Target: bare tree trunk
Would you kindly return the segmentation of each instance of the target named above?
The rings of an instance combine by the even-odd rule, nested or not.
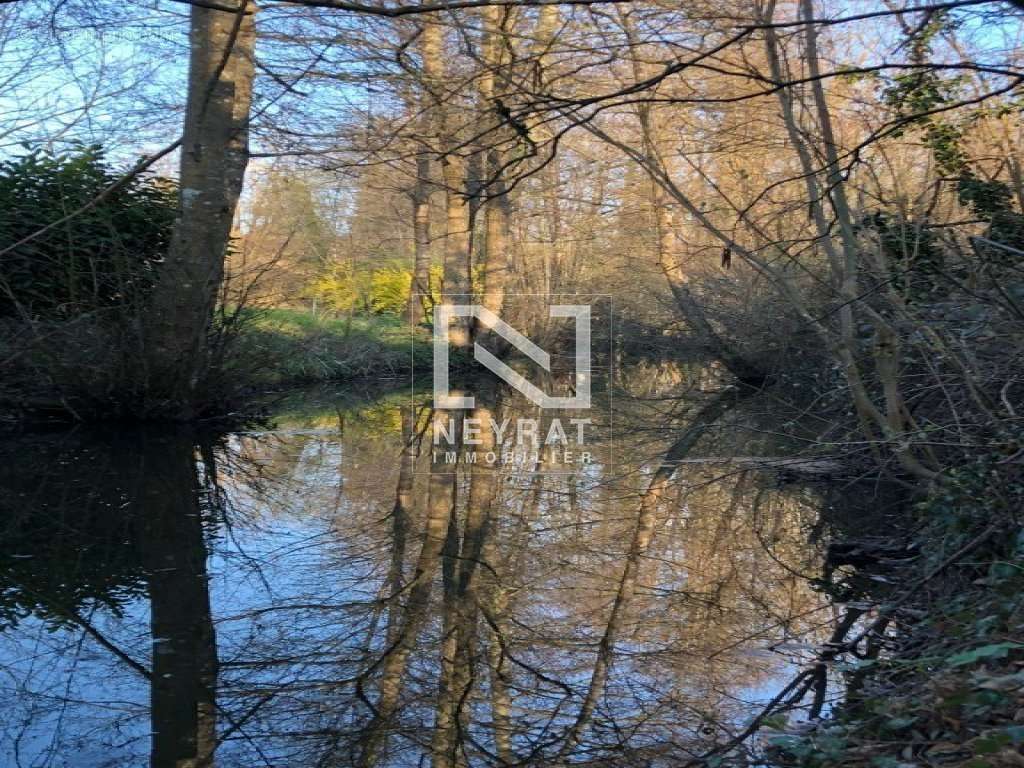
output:
[[[248,126],[254,76],[255,2],[245,0],[235,13],[192,5],[191,14],[188,95],[181,154],[179,211],[165,263],[161,268],[149,318],[147,353],[152,406],[165,411],[168,406],[185,419],[195,414],[198,389],[206,373],[208,357],[207,339],[224,270],[224,259],[248,160]]]
[[[563,258],[563,250],[561,240],[561,210],[559,197],[561,157],[556,153],[547,164],[541,175],[548,229],[548,242],[542,253],[542,292],[549,297],[556,286],[556,277]],[[544,84],[550,61],[550,50],[556,38],[561,11],[557,5],[547,5],[539,9],[534,33],[533,48],[535,79]],[[533,128],[539,143],[552,140],[552,130],[545,124],[541,123]],[[549,323],[545,320],[544,325],[546,331]]]
[[[492,146],[486,151],[486,176],[489,182],[486,194],[484,248],[482,254],[483,269],[482,306],[499,315],[503,306],[508,274],[511,207],[502,170],[504,154],[499,146],[506,132],[499,129],[495,131]],[[484,115],[497,95],[496,82],[504,61],[502,50],[505,31],[502,26],[503,10],[495,5],[482,10],[484,33],[482,48],[485,71],[480,78],[480,110]],[[474,327],[474,336],[479,329]]]
[[[414,256],[413,284],[408,307],[408,320],[414,326],[422,322],[430,302],[430,269],[431,265],[430,242],[430,161],[429,156],[422,154],[416,160],[417,176],[412,197],[413,208]]]
[[[432,189],[430,147],[418,152],[416,160],[416,178],[412,196],[413,210],[414,259],[413,285],[407,312],[410,323],[414,325],[421,323],[430,303],[430,280],[431,256],[430,247],[431,197]],[[423,67],[423,80],[419,102],[419,140],[427,142],[433,134],[436,117],[436,104],[443,97],[437,92],[442,83],[442,43],[443,29],[438,23],[428,20],[423,23],[420,35],[420,45]]]
[[[437,116],[437,140],[441,153],[441,173],[445,191],[446,220],[443,283],[443,304],[471,302],[471,211],[466,188],[467,182],[466,148],[462,146],[461,135],[457,120],[458,112],[449,102],[458,95],[442,89],[440,84],[444,77],[443,36],[439,26],[428,23],[425,27],[425,32],[436,26],[436,35],[423,45],[423,70],[433,73],[438,85],[435,93]],[[471,344],[469,319],[463,317],[452,320],[449,339],[452,345],[458,348],[466,348]]]
[[[786,88],[779,88],[777,95],[787,132],[801,165],[808,202],[808,210],[818,232],[819,240],[836,274],[843,284],[839,295],[844,296],[848,287],[846,275],[850,274],[849,265],[837,251],[832,238],[831,225],[826,216],[823,203],[824,197],[818,181],[818,172],[797,117],[791,92]],[[854,354],[852,326],[852,305],[844,300],[840,310],[842,336],[837,351],[843,365],[853,401],[865,430],[871,435],[869,424],[880,420],[881,416],[867,394]],[[765,32],[766,53],[772,77],[784,83],[790,75],[783,71],[777,34],[769,25]],[[762,15],[767,21],[771,20],[775,4],[773,0],[766,5]],[[841,177],[836,180],[841,187]],[[816,58],[816,46],[812,46]],[[812,67],[817,67],[816,59]]]
[[[493,198],[488,201],[485,213],[486,261],[484,265],[483,274],[482,305],[498,315],[503,307],[509,268],[509,250],[511,209],[503,181],[499,178],[492,186]],[[501,161],[497,150],[491,150],[488,154],[490,168],[495,169],[500,166]]]
[[[860,252],[852,213],[846,194],[846,180],[839,162],[838,150],[830,112],[821,80],[815,24],[805,23],[803,29],[810,88],[822,144],[822,152],[826,161],[824,187],[839,229],[839,250],[833,245],[831,227],[825,216],[815,168],[786,89],[779,89],[779,99],[788,134],[798,153],[805,178],[811,216],[818,231],[818,237],[828,255],[839,280],[839,341],[833,346],[841,362],[854,405],[866,436],[873,439],[876,428],[891,444],[902,467],[911,474],[923,479],[933,479],[935,471],[923,465],[910,448],[904,435],[907,411],[898,384],[898,348],[895,335],[884,317],[872,311],[872,318],[885,342],[877,352],[877,371],[883,384],[886,413],[882,413],[871,399],[857,358],[855,306],[868,306],[860,301],[858,283]],[[774,78],[785,78],[780,61],[777,37],[769,26],[765,36],[768,58]],[[814,18],[813,0],[800,0],[800,14],[806,21]],[[768,3],[767,12],[769,18],[775,3]]]
[[[764,382],[765,373],[746,359],[715,330],[689,287],[689,277],[683,265],[675,230],[676,223],[668,192],[655,174],[651,173],[650,163],[659,168],[664,168],[660,149],[662,128],[651,104],[642,103],[636,108],[642,134],[644,153],[648,160],[644,167],[648,172],[651,183],[651,202],[656,222],[658,262],[671,290],[680,314],[690,328],[699,335],[708,353],[717,359],[740,381],[756,385]],[[638,47],[631,19],[624,15],[622,22],[632,47]],[[638,81],[648,74],[637,58],[639,51],[634,51],[634,75]]]
[[[446,233],[444,267],[444,303],[468,303],[472,301],[470,279],[470,258],[471,236],[470,205],[464,190],[466,177],[466,160],[460,154],[457,139],[449,138],[446,142],[448,148],[441,162],[446,192]],[[450,331],[450,343],[457,348],[465,348],[471,345],[468,318],[454,318]]]

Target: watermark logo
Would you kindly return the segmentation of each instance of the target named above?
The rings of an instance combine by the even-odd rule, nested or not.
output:
[[[449,332],[451,320],[457,317],[479,320],[482,327],[496,333],[516,349],[546,371],[551,373],[551,355],[487,308],[477,304],[442,304],[434,307],[433,372],[433,393],[434,407],[438,409],[471,409],[475,407],[475,398],[471,395],[451,395],[450,390],[449,365]],[[574,318],[575,379],[574,394],[568,397],[549,395],[475,341],[473,351],[474,359],[521,393],[531,402],[543,409],[589,409],[591,404],[591,309],[589,305],[571,304],[557,304],[549,307],[549,317],[554,318]]]
[[[506,294],[503,315],[459,296],[432,306],[432,398],[431,423],[423,427],[431,433],[430,473],[452,474],[459,467],[502,468],[514,473],[575,474],[594,464],[607,468],[611,463],[610,361],[614,358],[611,345],[611,302],[609,296],[572,294],[554,297],[534,294]],[[527,318],[544,336],[533,340],[504,318]],[[423,402],[417,392],[413,365],[412,405]],[[457,365],[451,346],[461,347]]]

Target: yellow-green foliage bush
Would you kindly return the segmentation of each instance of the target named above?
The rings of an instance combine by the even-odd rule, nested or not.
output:
[[[367,307],[370,290],[369,275],[355,269],[349,264],[336,264],[326,271],[309,286],[308,293],[309,297],[320,303],[326,308],[337,312],[350,313]]]
[[[373,271],[370,283],[370,305],[374,312],[380,313],[401,314],[407,306],[412,284],[412,275],[410,271],[395,266]]]
[[[306,292],[307,297],[314,300],[325,309],[346,314],[364,312],[401,315],[405,311],[412,289],[412,272],[396,264],[372,270],[363,268],[356,268],[349,264],[336,264],[311,283]],[[427,303],[428,314],[440,299],[443,271],[441,265],[433,265],[430,271],[430,299]]]

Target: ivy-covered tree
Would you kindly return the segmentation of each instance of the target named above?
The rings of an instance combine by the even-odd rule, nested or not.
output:
[[[885,91],[885,101],[907,128],[913,126],[922,130],[925,145],[929,148],[941,173],[948,179],[955,182],[958,200],[989,225],[985,237],[999,246],[984,249],[989,258],[997,262],[1009,262],[1014,251],[1024,249],[1024,216],[1014,208],[1012,190],[1005,181],[980,177],[963,146],[964,137],[972,122],[983,116],[982,110],[971,113],[957,125],[944,117],[943,108],[954,103],[961,78],[943,77],[938,70],[926,66],[932,56],[932,44],[937,35],[956,24],[947,10],[937,10],[912,33],[908,42],[914,69],[896,78],[892,86]],[[1024,106],[1019,100],[1001,105],[999,110],[1020,112]]]

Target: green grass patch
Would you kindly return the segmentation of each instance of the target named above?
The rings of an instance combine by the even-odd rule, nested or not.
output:
[[[408,323],[394,315],[356,315],[345,317],[288,308],[274,308],[245,313],[241,318],[235,357],[241,374],[257,385],[305,384],[367,377],[390,378],[407,375],[412,369],[427,370],[431,361],[431,338],[428,329],[418,328],[411,332]]]

